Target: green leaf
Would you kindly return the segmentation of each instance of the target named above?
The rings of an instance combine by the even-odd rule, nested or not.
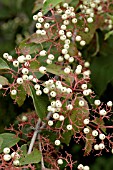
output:
[[[11,98],[16,101],[19,107],[22,106],[26,98],[26,94],[27,92],[25,90],[23,85],[20,85],[18,88],[18,90],[17,95],[11,95]],[[27,90],[28,90],[28,89],[27,88]]]
[[[0,134],[0,140],[2,137],[3,141],[0,147],[0,154],[2,152],[5,147],[9,147],[9,148],[13,146],[19,142],[20,138],[18,138],[15,134],[9,133],[4,133]]]
[[[96,117],[92,122],[96,124],[104,133],[106,133],[106,129],[105,124],[103,119]]]
[[[84,155],[88,155],[91,151],[92,150],[92,146],[95,140],[94,136],[92,136],[92,129],[89,127],[88,127],[90,131],[87,135],[86,133],[86,139],[85,146],[85,150]]]
[[[113,30],[109,31],[109,32],[105,34],[105,36],[104,40],[107,40],[112,34],[113,36]]]
[[[67,74],[65,74],[63,70],[61,65],[51,64],[52,65],[47,65],[46,69],[47,67],[47,72],[60,76],[64,76],[63,77],[67,82],[71,82],[71,80],[72,78],[67,76]]]
[[[1,136],[0,139],[0,149],[1,147],[1,146],[3,142],[3,138]]]
[[[8,85],[9,83],[7,78],[2,76],[0,76],[0,84],[4,85]]]
[[[31,86],[30,85],[31,96],[33,100],[33,102],[37,115],[42,119],[46,117],[47,109],[48,103],[49,105],[49,100],[47,95],[43,94],[41,96],[37,96],[36,93],[35,89]]]
[[[0,70],[5,69],[10,69],[6,62],[1,58],[0,59]]]
[[[20,158],[20,165],[25,165],[29,164],[38,163],[41,161],[41,154],[39,150],[35,149],[30,153],[32,154],[27,154],[21,157],[23,158]]]
[[[113,42],[113,36],[111,36],[105,41],[104,42],[102,38],[102,40],[100,48],[100,51],[96,57],[92,58],[91,63],[91,67],[90,67],[92,75],[91,73],[91,79],[93,87],[96,93],[100,96],[103,94],[107,87],[108,83],[110,83],[113,79],[113,56],[112,58],[113,54],[112,46]]]
[[[22,157],[24,157],[27,153],[27,144],[23,144],[25,145],[22,145],[20,149],[22,152]]]
[[[74,107],[74,111],[73,109],[71,116],[70,114],[70,119],[71,119],[73,123],[74,121],[73,127],[77,133],[78,132],[79,132],[83,126],[84,125],[83,122],[86,117],[87,119],[90,113],[89,112],[88,102],[87,104],[87,102],[84,98],[80,97],[76,99]],[[79,100],[83,100],[85,103],[84,107],[80,107],[79,104]]]
[[[49,10],[53,8],[58,4],[64,1],[62,0],[46,0],[46,2],[44,4],[42,9],[44,14],[46,14]]]

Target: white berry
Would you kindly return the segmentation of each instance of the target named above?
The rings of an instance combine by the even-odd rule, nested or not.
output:
[[[93,130],[92,133],[92,135],[96,137],[97,135],[98,137],[98,131],[97,130]]]
[[[60,140],[55,140],[55,145],[58,145],[56,146],[60,145],[61,141],[60,143]]]
[[[17,78],[17,84],[23,84],[23,79],[21,78]]]
[[[85,134],[88,134],[90,130],[88,129],[90,128],[84,128],[83,131]]]
[[[11,155],[7,154],[6,153],[3,157],[3,158],[5,161],[9,161],[11,159]]]
[[[6,154],[10,153],[10,148],[7,147],[3,149],[3,153]]]

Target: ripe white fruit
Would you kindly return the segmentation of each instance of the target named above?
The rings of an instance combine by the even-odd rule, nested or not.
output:
[[[48,123],[49,126],[52,126],[53,125],[53,121],[51,120],[49,120]]]
[[[36,90],[36,95],[40,96],[42,93],[42,91],[40,90]]]
[[[100,142],[99,147],[101,150],[105,148],[105,147],[104,143],[101,143]]]
[[[89,166],[85,166],[84,165],[83,170],[89,170],[90,169]]]
[[[17,78],[17,84],[23,84],[23,79],[21,78]]]
[[[46,61],[47,64],[52,64],[52,60],[48,59]]]
[[[68,104],[70,105],[67,105],[67,110],[72,110],[73,109],[73,105],[72,104]]]
[[[62,104],[60,100],[56,100],[56,107],[61,108],[62,106]]]
[[[23,74],[28,74],[29,72],[30,71],[26,68],[23,68],[22,71]]]
[[[53,116],[53,117],[55,120],[59,119],[59,114],[58,113],[54,113]]]
[[[73,24],[77,23],[77,18],[73,18],[72,21],[72,23],[75,23]]]
[[[53,54],[49,54],[48,57],[48,59],[53,60],[54,60],[54,55]]]
[[[59,56],[58,59],[59,62],[61,62],[65,59],[61,56]]]
[[[88,129],[90,128],[84,128],[83,131],[85,134],[88,134],[90,130]]]
[[[67,130],[72,130],[72,125],[70,124],[66,126]]]
[[[50,25],[49,23],[45,23],[44,26],[45,29],[47,29],[51,26]]]
[[[56,146],[60,145],[61,141],[60,143],[60,140],[55,140],[55,145],[58,145]]]
[[[39,72],[43,74],[47,73],[46,72],[46,67],[42,66],[39,68]]]
[[[101,101],[99,100],[95,100],[94,103],[97,107],[98,106],[101,104]]]
[[[56,97],[56,92],[55,91],[51,91],[50,94],[51,97]]]
[[[84,90],[83,93],[84,96],[88,96],[90,94],[89,90]]]
[[[35,90],[40,90],[40,85],[39,84],[35,84],[34,86]]]
[[[94,18],[91,17],[87,18],[87,22],[90,23],[94,22],[93,21],[93,19]]]
[[[7,154],[6,153],[3,157],[3,158],[5,161],[9,161],[11,159],[11,155]]]
[[[87,84],[82,84],[81,87],[84,91],[85,90],[87,89]]]
[[[95,144],[94,147],[95,150],[99,150],[100,149],[98,144]]]
[[[92,133],[92,135],[96,137],[97,135],[98,137],[98,131],[97,130],[93,130]]]
[[[16,152],[13,152],[11,155],[11,157],[15,159],[16,160],[20,159],[20,155]]]
[[[67,88],[66,91],[68,94],[72,93],[72,90],[69,88]]]
[[[20,163],[20,161],[18,160],[14,160],[13,163],[13,165],[18,166]]]
[[[84,101],[82,100],[79,101],[79,106],[81,106],[81,107],[85,105]]]
[[[41,50],[43,51],[40,51],[39,55],[42,56],[46,56],[47,52],[45,50]]]
[[[25,61],[25,57],[26,56],[22,55],[17,58],[17,59],[19,63],[24,63]]]
[[[22,119],[21,117],[22,122],[26,122],[28,120],[27,116],[22,116]]]
[[[16,95],[17,93],[17,91],[15,89],[11,91],[11,95]]]
[[[62,159],[58,159],[57,162],[60,166],[61,165],[63,164],[63,160]]]
[[[99,139],[104,140],[105,139],[105,135],[103,134],[99,134]]]
[[[82,37],[81,39],[81,36],[77,35],[79,36],[76,36],[75,40],[77,41],[81,41]]]
[[[63,115],[60,115],[59,117],[59,121],[64,121],[64,119],[65,119]]]
[[[38,18],[38,16],[37,15],[33,15],[33,20],[35,20],[35,22]]]
[[[48,88],[44,88],[43,91],[46,95],[47,94],[49,93],[49,89]]]
[[[82,40],[81,39],[80,44],[81,46],[85,46],[86,45],[86,41]]]
[[[13,60],[13,65],[14,67],[18,67],[19,65],[19,61],[15,60],[14,62]]]
[[[80,170],[83,170],[84,166],[81,164],[79,164],[77,168]]]
[[[7,147],[3,149],[3,153],[6,154],[10,153],[10,148]]]
[[[108,107],[112,107],[113,104],[112,101],[108,101],[107,104]]]
[[[71,71],[69,67],[67,67],[64,69],[64,73],[69,74]]]
[[[8,53],[4,53],[3,56],[3,58],[8,59],[9,54]]]
[[[89,124],[89,119],[84,119],[83,123],[86,125]]]
[[[103,109],[99,111],[99,114],[102,116],[104,116],[108,113]]]

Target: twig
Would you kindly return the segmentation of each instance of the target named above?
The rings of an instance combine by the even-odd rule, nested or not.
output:
[[[40,117],[38,121],[39,122],[37,122],[33,136],[31,140],[30,147],[29,145],[28,153],[26,154],[30,154],[33,148],[36,138],[38,134],[38,132],[39,134],[44,127],[45,129],[46,123],[42,123],[44,124],[40,127],[41,121]],[[48,120],[49,120],[52,114],[52,112],[49,112],[46,118]]]

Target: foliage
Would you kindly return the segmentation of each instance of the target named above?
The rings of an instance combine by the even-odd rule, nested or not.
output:
[[[113,26],[112,1],[98,1],[60,0],[48,0],[44,1],[36,0],[34,4],[29,1],[21,0],[14,1],[2,0],[0,3],[3,7],[0,16],[2,24],[1,29],[1,33],[3,41],[0,45],[3,58],[0,58],[0,89],[4,96],[10,101],[14,101],[21,108],[29,99],[33,106],[27,106],[27,113],[23,112],[13,123],[13,125],[8,126],[7,131],[0,134],[0,159],[1,163],[0,168],[2,169],[7,167],[11,169],[16,167],[28,169],[61,169],[61,170],[70,168],[70,170],[77,168],[85,170],[90,169],[88,164],[84,160],[86,155],[94,154],[101,155],[105,151],[113,154],[113,146],[112,133],[109,129],[113,129],[112,122],[112,104],[113,97],[103,102],[103,96],[106,91],[109,84],[112,84],[112,74],[113,70],[112,63],[112,52],[113,37],[112,32]],[[70,149],[71,145],[76,148],[76,146],[81,146],[84,152],[80,151],[84,157],[76,163],[75,158]],[[33,9],[33,21],[31,21],[32,16],[30,11]],[[1,104],[1,113],[4,109],[4,105]],[[17,44],[16,53],[13,49]],[[20,34],[16,34],[18,29]],[[11,12],[10,8],[14,9]],[[4,43],[7,45],[4,48]],[[6,39],[3,38],[5,34]]]

